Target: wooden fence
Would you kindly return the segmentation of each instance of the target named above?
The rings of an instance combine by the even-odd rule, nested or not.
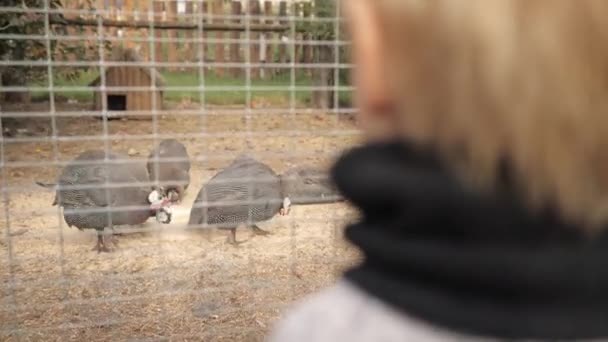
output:
[[[312,2],[296,1],[271,1],[249,0],[239,1],[203,0],[94,0],[96,8],[103,8],[104,36],[113,38],[114,43],[137,49],[145,60],[154,59],[158,62],[168,62],[167,70],[178,70],[181,62],[197,62],[201,57],[207,62],[215,62],[213,72],[220,76],[242,77],[247,62],[252,63],[251,78],[263,78],[286,69],[277,67],[276,63],[286,63],[291,61],[291,39],[296,42],[294,57],[297,63],[313,63],[315,51],[313,45],[304,42],[313,38],[308,33],[296,31],[293,37],[290,23],[284,18],[288,15],[300,16],[304,21],[312,15]],[[83,15],[72,15],[68,13],[67,18],[73,20],[75,24],[82,24],[91,39],[89,43],[95,44],[95,36],[99,28],[94,26],[100,19]],[[64,9],[86,8],[86,0],[64,0]],[[202,31],[202,47],[197,43]],[[270,67],[257,67],[272,63]],[[243,22],[248,18],[249,23]]]

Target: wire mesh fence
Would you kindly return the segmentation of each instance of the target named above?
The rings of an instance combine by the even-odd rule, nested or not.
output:
[[[286,306],[310,292],[332,283],[342,268],[357,261],[357,255],[342,239],[341,228],[355,216],[328,181],[327,169],[338,153],[359,142],[349,81],[348,40],[342,31],[343,21],[338,1],[191,1],[117,0],[105,1],[11,0],[0,4],[0,160],[2,200],[0,218],[0,340],[112,340],[156,340],[261,341]],[[173,141],[185,148],[185,153],[164,153],[165,141]]]

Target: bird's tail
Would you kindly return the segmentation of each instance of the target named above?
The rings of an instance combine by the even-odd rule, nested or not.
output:
[[[188,223],[188,227],[193,227],[202,223],[202,214],[203,208],[196,208],[196,202],[191,210],[189,219]]]
[[[200,232],[206,237],[207,241],[211,241],[211,235],[212,229],[200,229],[206,227],[204,225],[207,221],[206,217],[207,213],[207,208],[201,207],[198,204],[200,203],[195,202],[191,210],[189,219],[188,224],[186,229],[191,230],[195,230]]]
[[[54,188],[58,185],[57,184],[53,183],[45,183],[37,181],[35,183],[40,186],[46,188]],[[54,206],[57,205],[57,195],[55,195],[52,205]]]

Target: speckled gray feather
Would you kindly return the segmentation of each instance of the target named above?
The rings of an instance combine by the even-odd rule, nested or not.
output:
[[[216,225],[222,228],[234,228],[241,224],[253,224],[270,219],[277,214],[282,206],[282,198],[280,179],[274,171],[266,165],[246,156],[240,156],[233,163],[210,179],[208,183],[204,185],[198,194],[190,214],[189,225],[196,225],[203,224]],[[203,207],[203,201],[209,202],[207,206]]]
[[[186,147],[181,143],[174,139],[165,139],[149,154],[147,168],[150,178],[154,182],[159,181],[165,190],[175,189],[179,193],[181,198],[184,190],[188,188],[190,181],[190,171],[191,165],[189,156]],[[158,163],[153,159],[158,158]]]
[[[108,154],[108,160],[125,160],[125,163],[103,163],[105,152],[97,150],[90,150],[81,154],[63,169],[57,183],[56,203],[64,208],[64,217],[67,224],[82,229],[94,229],[101,230],[112,225],[131,225],[143,223],[152,215],[149,209],[148,196],[151,191],[151,187],[143,184],[126,184],[126,183],[148,183],[149,179],[143,163],[126,162],[130,159],[126,156],[113,153]],[[122,187],[105,187],[106,180],[110,184],[118,184],[125,183]],[[71,187],[80,185],[88,187],[81,189],[65,189],[66,185]],[[96,162],[96,165],[78,165],[79,162]],[[123,208],[125,207],[139,207],[137,208]]]

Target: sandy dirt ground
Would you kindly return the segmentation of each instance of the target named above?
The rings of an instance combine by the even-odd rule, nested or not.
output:
[[[333,154],[357,143],[360,137],[348,133],[356,130],[350,119],[305,110],[287,113],[264,114],[257,110],[248,120],[235,107],[226,114],[192,115],[165,114],[155,123],[148,120],[113,120],[104,128],[101,121],[88,117],[58,117],[54,124],[61,139],[48,140],[54,129],[48,119],[30,119],[6,124],[14,138],[3,144],[5,166],[2,171],[3,200],[0,217],[0,341],[133,341],[164,340],[187,341],[260,341],[289,305],[315,290],[331,285],[342,269],[358,261],[357,252],[343,240],[343,227],[357,216],[345,203],[293,207],[290,216],[277,217],[259,226],[271,232],[271,236],[253,236],[245,229],[237,231],[237,240],[246,241],[237,247],[225,244],[226,233],[222,231],[193,232],[185,230],[190,208],[198,189],[215,173],[243,151],[248,151],[280,172],[289,166],[302,164],[324,166],[330,165]],[[143,160],[153,145],[150,135],[178,137],[187,147],[193,159],[192,183],[185,199],[175,210],[173,223],[161,227],[151,221],[139,227],[122,228],[117,251],[99,254],[90,250],[95,245],[95,232],[68,228],[57,208],[50,205],[54,194],[33,184],[34,180],[53,182],[61,164],[87,149],[104,147],[104,131],[113,138],[107,141],[112,149]]]

